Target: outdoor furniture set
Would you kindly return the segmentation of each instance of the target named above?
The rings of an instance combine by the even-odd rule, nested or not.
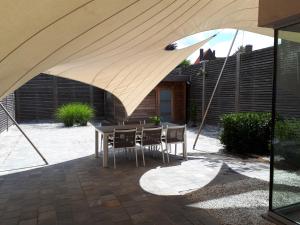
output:
[[[186,125],[181,126],[169,123],[166,123],[161,125],[147,124],[141,124],[128,124],[112,126],[95,126],[95,156],[99,158],[99,131],[101,135],[101,143],[100,141],[101,150],[103,153],[103,167],[108,167],[108,159],[109,149],[113,154],[114,164],[114,168],[116,168],[116,151],[122,150],[125,151],[125,155],[129,152],[134,152],[135,154],[136,168],[139,165],[138,160],[138,151],[142,154],[143,166],[145,166],[145,156],[144,151],[145,149],[152,150],[156,150],[160,149],[162,157],[163,163],[165,163],[165,154],[167,158],[167,164],[170,160],[169,154],[171,149],[171,145],[175,143],[175,154],[177,154],[177,144],[182,144],[183,154],[183,158],[186,159]],[[163,147],[165,144],[165,148]]]

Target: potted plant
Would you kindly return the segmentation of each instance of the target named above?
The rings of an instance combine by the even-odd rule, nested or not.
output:
[[[155,125],[159,125],[161,121],[161,120],[160,116],[154,116],[149,118],[151,123],[154,123]]]

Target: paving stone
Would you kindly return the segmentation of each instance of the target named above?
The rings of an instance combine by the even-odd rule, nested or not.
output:
[[[11,218],[9,219],[1,219],[0,221],[0,225],[18,225],[19,219],[17,218]]]
[[[115,225],[133,225],[132,221],[130,220],[122,220],[124,221],[114,222]]]
[[[19,222],[19,225],[37,225],[37,220],[35,217],[34,219],[22,220]]]
[[[75,223],[79,223],[87,221],[90,219],[90,214],[87,212],[78,212],[73,215],[73,219]]]
[[[126,207],[126,211],[127,211],[129,215],[133,215],[136,214],[144,212],[143,211],[143,209],[142,208],[137,206],[132,206],[134,207]]]
[[[139,213],[137,214],[131,215],[131,218],[134,224],[144,223],[145,222],[149,222],[150,220],[148,217],[148,215],[144,213]]]
[[[24,211],[26,212],[22,212],[20,216],[20,219],[26,219],[37,218],[38,213],[36,212],[38,211]]]
[[[192,160],[184,161],[173,156],[170,165],[162,165],[160,158],[147,158],[147,167],[135,168],[134,160],[120,159],[117,170],[110,168],[104,170],[101,166],[101,158],[96,159],[93,155],[94,147],[94,130],[91,126],[66,129],[58,128],[56,123],[47,125],[40,125],[39,129],[34,129],[32,125],[24,125],[25,129],[29,129],[33,139],[41,146],[46,146],[40,149],[50,162],[49,166],[30,169],[32,170],[14,172],[0,176],[0,225],[18,225],[18,223],[42,225],[130,225],[134,224],[145,225],[169,225],[189,225],[193,224],[206,225],[212,225],[215,220],[207,210],[189,207],[199,200],[208,201],[212,198],[223,198],[215,193],[208,192],[211,185],[230,184],[236,180],[250,179],[236,172],[240,169],[237,165],[242,165],[245,172],[249,163],[227,157],[217,155],[215,149],[220,148],[218,140],[209,136],[200,135],[201,143],[206,142],[209,151],[215,154],[206,154],[195,151],[189,153]],[[21,150],[15,146],[14,151],[24,153],[18,158],[9,158],[24,164],[40,162],[38,158],[31,149],[25,147]],[[198,193],[199,190],[210,194],[188,198],[193,193]],[[269,169],[259,164],[259,168],[264,172]],[[52,141],[45,139],[41,140],[40,135],[49,137]],[[256,162],[250,166],[252,171],[256,168]],[[249,174],[258,176],[260,171]],[[1,144],[3,139],[0,134]],[[25,146],[25,142],[19,144]],[[228,164],[227,168],[223,166]],[[17,165],[9,165],[13,167]]]
[[[113,217],[112,221],[115,222],[127,221],[131,219],[130,218],[128,214],[124,212],[122,213],[114,214]]]
[[[121,205],[119,201],[115,199],[111,200],[106,200],[102,201],[101,205],[104,207],[111,208],[116,208],[121,207]]]
[[[41,213],[50,211],[54,211],[55,209],[56,208],[52,205],[47,205],[39,207],[38,211]]]
[[[13,218],[18,218],[20,216],[21,212],[20,210],[17,210],[13,211],[8,211],[4,212],[2,218],[6,219]]]
[[[56,212],[54,211],[47,211],[45,212],[40,212],[38,216],[39,220],[45,220],[49,219],[56,218]]]

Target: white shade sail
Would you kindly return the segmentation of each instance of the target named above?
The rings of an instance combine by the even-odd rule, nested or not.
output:
[[[258,0],[98,0],[14,0],[1,0],[0,5],[0,99],[13,91],[35,76],[42,72],[76,80],[102,88],[112,93],[121,100],[129,116],[147,94],[178,64],[195,50],[201,47],[207,40],[187,48],[173,51],[165,51],[164,48],[170,43],[189,35],[203,31],[222,28],[235,28],[269,35],[273,35],[271,30],[257,27],[258,15]]]

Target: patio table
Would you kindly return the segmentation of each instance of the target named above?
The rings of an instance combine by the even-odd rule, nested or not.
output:
[[[101,134],[101,138],[103,141],[103,167],[108,167],[108,137],[112,135],[113,135],[114,128],[115,129],[132,129],[137,128],[137,132],[141,132],[143,127],[146,128],[150,128],[159,127],[159,125],[149,124],[127,124],[129,125],[124,125],[104,126],[94,126],[95,128],[95,157],[98,158],[99,156],[99,133]],[[183,158],[185,159],[187,158],[186,141],[186,135],[184,136],[183,153]],[[161,125],[165,131],[166,127],[178,126],[177,124],[169,123],[164,123]]]

